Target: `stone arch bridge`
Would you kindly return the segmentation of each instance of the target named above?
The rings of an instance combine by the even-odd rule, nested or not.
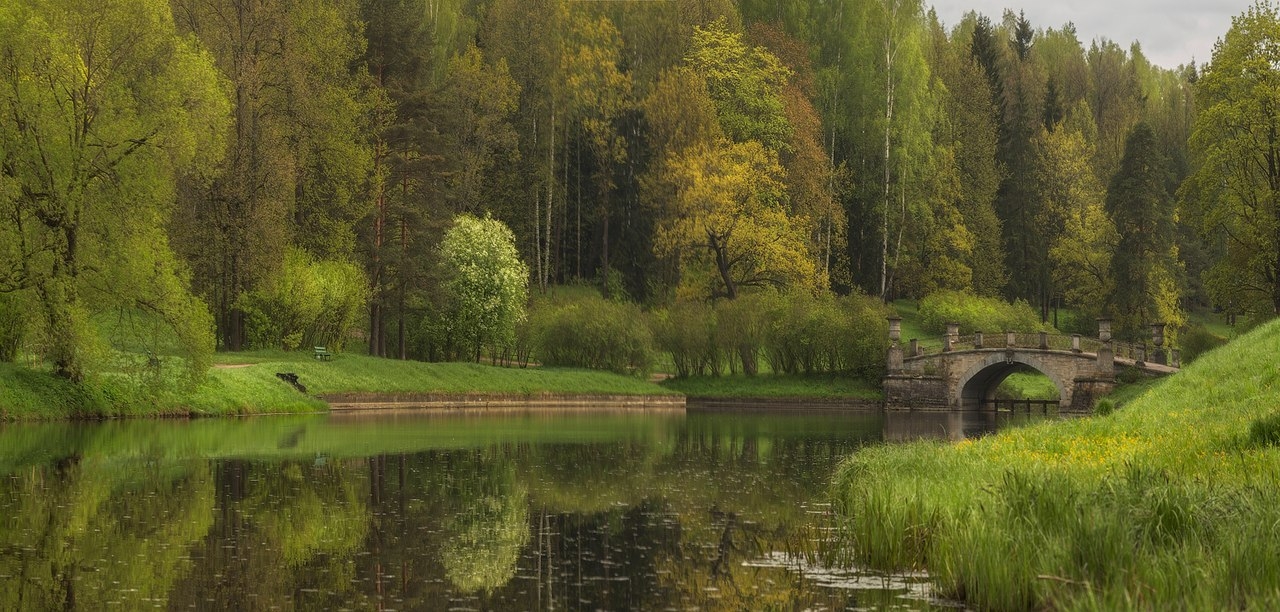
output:
[[[1148,375],[1157,376],[1176,372],[1180,364],[1177,350],[1167,353],[1163,346],[1163,324],[1153,325],[1153,345],[1149,363],[1146,346],[1115,342],[1111,338],[1109,320],[1099,320],[1099,335],[1097,339],[1039,333],[1026,334],[1011,332],[958,336],[958,325],[949,325],[941,346],[925,347],[913,339],[905,348],[900,342],[900,319],[891,318],[888,369],[884,382],[887,409],[960,410],[993,409],[996,389],[1011,374],[1028,371],[1041,372],[1053,382],[1059,393],[1058,403],[1060,411],[1089,412],[1098,398],[1111,392],[1115,388],[1117,366],[1138,368]]]

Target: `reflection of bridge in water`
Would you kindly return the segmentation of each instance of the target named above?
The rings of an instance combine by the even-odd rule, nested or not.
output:
[[[883,440],[889,442],[901,442],[928,439],[937,439],[955,441],[978,438],[1007,427],[1032,423],[1047,418],[1039,414],[1031,415],[1017,413],[978,411],[929,412],[916,411],[884,411]]]
[[[1146,346],[1112,341],[1109,320],[1099,320],[1099,338],[1050,334],[1043,332],[1028,334],[1009,332],[988,335],[981,332],[961,337],[956,324],[949,324],[940,346],[926,348],[913,338],[905,348],[900,341],[900,319],[891,318],[888,373],[884,380],[887,409],[960,410],[994,409],[1002,400],[996,399],[996,391],[1010,375],[1020,372],[1039,372],[1050,379],[1058,391],[1057,405],[1065,411],[1088,412],[1097,399],[1114,390],[1116,366],[1137,368],[1148,376],[1160,376],[1176,372],[1180,365],[1178,350],[1167,352],[1163,346],[1163,324],[1152,325],[1154,350],[1148,352]]]

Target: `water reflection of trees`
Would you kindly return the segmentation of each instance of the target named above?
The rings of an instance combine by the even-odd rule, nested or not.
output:
[[[864,439],[875,438],[881,424],[829,419],[815,425],[796,420],[692,416],[677,427],[643,430],[593,442],[499,442],[466,448],[347,459],[299,457],[295,448],[284,458],[269,458],[275,443],[262,459],[198,460],[141,459],[135,448],[125,460],[71,458],[60,464],[34,453],[46,467],[20,469],[0,486],[8,511],[1,542],[22,554],[0,554],[0,573],[24,579],[0,581],[0,609],[92,608],[123,588],[128,602],[203,609],[463,608],[668,608],[738,609],[769,601],[794,601],[799,588],[786,573],[743,565],[773,551],[803,552],[817,539],[813,518],[822,508],[801,503],[822,495],[830,469]],[[103,457],[110,445],[96,444]]]
[[[212,508],[215,521],[207,536],[190,553],[196,568],[174,592],[169,604],[175,608],[257,610],[281,608],[322,609],[350,601],[360,590],[350,560],[362,544],[368,527],[365,482],[351,477],[354,462],[301,463],[233,460],[215,463],[217,502]]]
[[[186,551],[210,529],[214,486],[206,465],[200,462],[116,461],[69,455],[47,464],[29,466],[9,474],[0,484],[0,540],[6,548],[0,558],[0,610],[97,609],[113,604],[132,609],[166,601],[174,583],[193,569]]]
[[[514,466],[501,455],[494,454],[485,461],[485,453],[466,453],[468,460],[457,462],[448,482],[447,498],[453,507],[443,522],[444,540],[440,553],[447,578],[463,593],[490,592],[507,584],[515,574],[518,558],[529,538],[528,488],[516,480]]]

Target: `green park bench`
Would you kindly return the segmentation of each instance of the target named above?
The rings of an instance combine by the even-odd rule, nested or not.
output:
[[[317,360],[327,361],[332,359],[333,355],[325,346],[314,346],[314,358]]]

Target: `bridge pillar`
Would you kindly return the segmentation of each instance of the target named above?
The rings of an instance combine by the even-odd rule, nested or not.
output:
[[[943,350],[945,352],[953,351],[955,342],[957,342],[959,333],[959,324],[955,323],[946,323],[946,333]]]
[[[1114,379],[1115,371],[1115,366],[1114,361],[1115,357],[1113,348],[1110,339],[1103,342],[1102,346],[1098,349],[1096,370],[1098,378],[1107,378]]]
[[[1074,380],[1070,406],[1061,406],[1060,409],[1070,412],[1079,413],[1087,413],[1092,411],[1096,400],[1111,393],[1115,387],[1114,377],[1109,378],[1099,377],[1095,378],[1082,378]]]
[[[1151,325],[1154,348],[1150,359],[1155,363],[1161,365],[1167,365],[1168,361],[1167,356],[1163,348],[1165,323],[1154,323]]]
[[[975,331],[974,336],[974,349],[984,349],[984,341],[983,332],[979,331]]]
[[[888,317],[889,325],[889,333],[890,345],[887,362],[887,371],[891,374],[898,374],[902,372],[903,368],[903,353],[900,342],[901,332],[901,317]]]
[[[1115,355],[1112,343],[1111,325],[1112,321],[1108,318],[1097,318],[1098,330],[1098,337],[1102,344],[1097,353],[1097,378],[1114,380],[1115,370],[1114,360]]]

